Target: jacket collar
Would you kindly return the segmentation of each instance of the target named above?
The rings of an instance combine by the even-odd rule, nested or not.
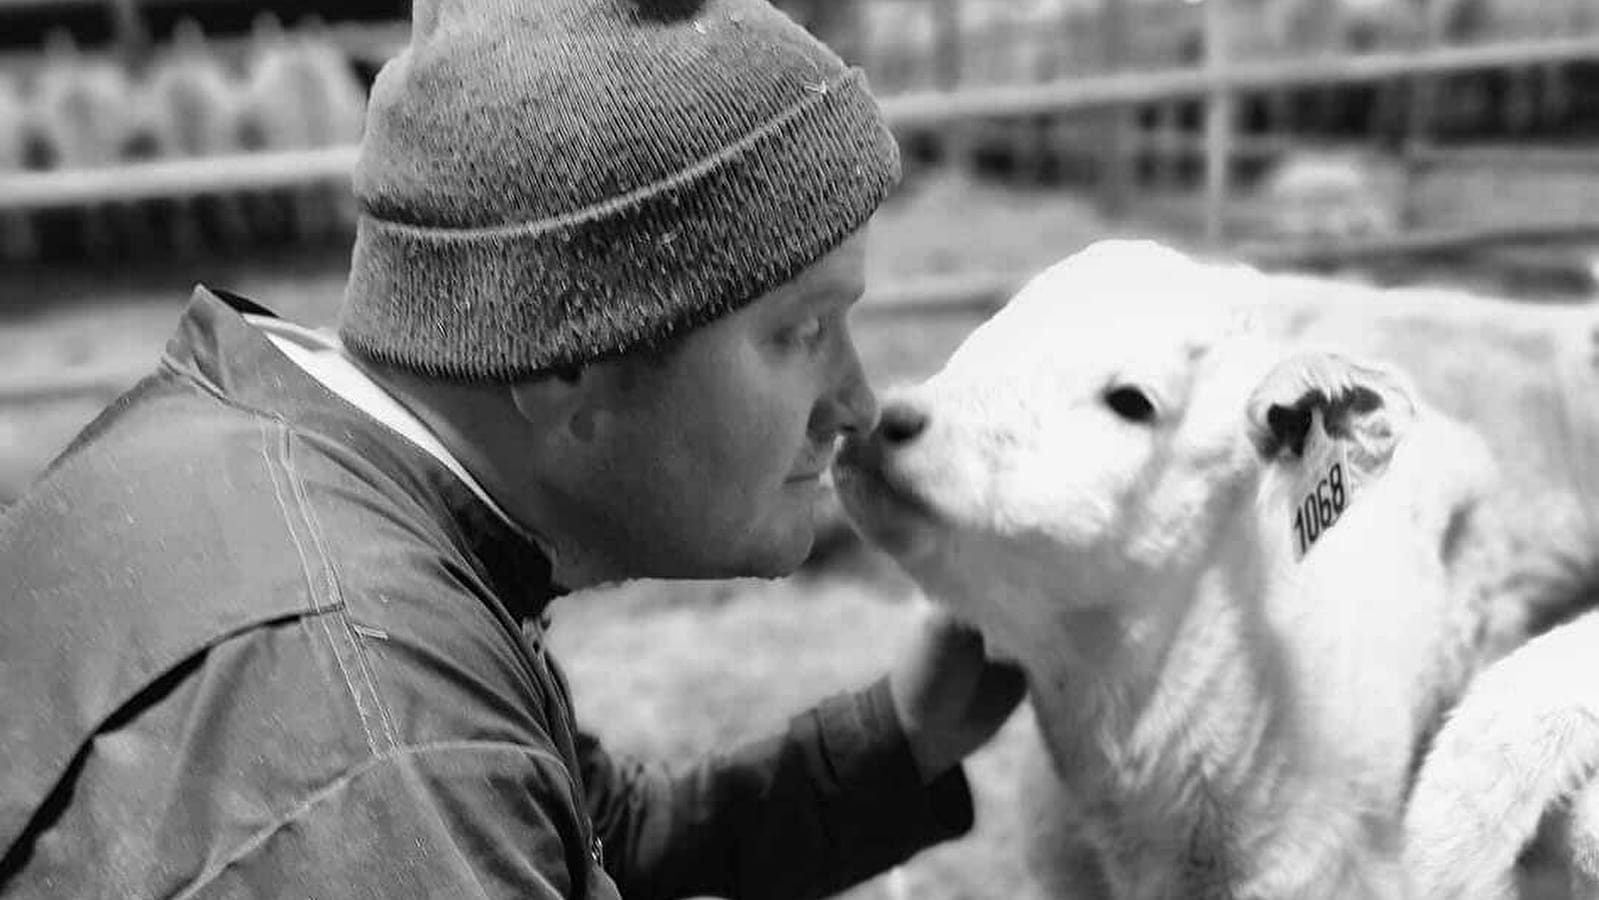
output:
[[[177,331],[164,350],[167,361],[208,385],[232,402],[280,418],[296,430],[320,435],[382,470],[441,524],[461,552],[473,560],[512,615],[521,620],[538,619],[551,599],[565,591],[553,583],[551,562],[538,546],[508,523],[437,459],[340,397],[285,356],[265,335],[242,317],[247,314],[277,318],[274,312],[235,293],[197,285]]]

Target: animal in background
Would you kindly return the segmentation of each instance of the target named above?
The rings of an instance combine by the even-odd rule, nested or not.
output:
[[[1382,49],[1408,49],[1417,46],[1423,37],[1425,25],[1423,5],[1413,0],[1269,0],[1262,8],[1268,33],[1279,47],[1303,53],[1367,52]]]
[[[166,159],[193,159],[234,154],[244,151],[239,132],[244,85],[222,62],[196,21],[184,18],[174,29],[171,43],[154,62],[141,85],[139,106],[142,120],[153,137],[156,157]],[[224,195],[180,198],[172,224],[174,244],[180,253],[192,254],[204,248],[207,234],[213,237],[221,250],[242,246],[251,238],[243,205],[236,196]]]
[[[57,30],[47,38],[41,65],[34,79],[31,91],[35,130],[31,161],[35,168],[50,170],[96,169],[112,166],[123,160],[130,145],[136,141],[133,91],[124,68],[114,62],[82,53],[69,33]],[[93,204],[73,211],[74,229],[86,254],[101,261],[119,253],[130,242],[139,243],[151,233],[136,205],[124,203]]]
[[[356,144],[364,126],[366,95],[344,55],[319,22],[308,22],[289,34],[272,15],[262,15],[255,23],[239,127],[240,140],[248,150],[305,150]],[[316,239],[353,226],[355,211],[353,195],[345,179],[333,183],[309,185],[287,192],[292,231],[301,239]]]
[[[1278,56],[1286,59],[1366,53],[1415,51],[1426,40],[1423,12],[1417,0],[1266,0],[1261,7],[1267,42]],[[1395,82],[1367,86],[1339,85],[1310,87],[1273,92],[1270,102],[1275,120],[1309,124],[1316,128],[1363,128],[1396,135],[1405,126],[1409,87]]]
[[[1599,24],[1599,7],[1588,0],[1433,0],[1425,6],[1429,29],[1447,43],[1459,44],[1546,39],[1564,39],[1592,33]],[[1443,93],[1442,115],[1446,118],[1476,112],[1478,117],[1490,109],[1497,94],[1501,125],[1512,134],[1524,134],[1536,128],[1558,126],[1570,115],[1578,95],[1570,79],[1571,63],[1555,62],[1491,72],[1465,73],[1451,81]]]
[[[0,178],[25,171],[32,127],[29,109],[13,80],[0,72]],[[38,249],[32,223],[25,211],[0,211],[0,260],[20,260],[33,257]]]
[[[1305,150],[1290,154],[1268,171],[1257,192],[1265,227],[1275,236],[1296,239],[1333,238],[1337,239],[1378,238],[1400,233],[1404,218],[1404,179],[1397,165],[1370,152]]]

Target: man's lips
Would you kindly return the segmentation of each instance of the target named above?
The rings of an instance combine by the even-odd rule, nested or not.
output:
[[[792,484],[810,483],[819,481],[831,466],[835,455],[833,449],[829,448],[812,456],[805,464],[786,478],[784,482]]]

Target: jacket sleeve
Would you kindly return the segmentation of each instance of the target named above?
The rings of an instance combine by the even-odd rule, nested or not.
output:
[[[610,757],[592,736],[579,735],[578,748],[589,813],[602,840],[606,868],[627,898],[664,898],[706,894],[734,898],[804,898],[830,895],[901,862],[926,846],[964,834],[972,825],[971,793],[960,766],[929,785],[923,785],[892,706],[886,677],[860,693],[840,695],[793,719],[785,734],[704,758],[675,774],[635,761]]]

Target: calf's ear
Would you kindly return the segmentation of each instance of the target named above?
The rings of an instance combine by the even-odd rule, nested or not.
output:
[[[1304,454],[1314,411],[1320,409],[1328,435],[1336,440],[1348,440],[1366,455],[1369,463],[1384,464],[1416,415],[1413,391],[1397,372],[1328,351],[1299,352],[1279,362],[1259,383],[1248,400],[1247,417],[1250,439],[1262,459],[1269,462],[1287,455],[1296,460]]]

